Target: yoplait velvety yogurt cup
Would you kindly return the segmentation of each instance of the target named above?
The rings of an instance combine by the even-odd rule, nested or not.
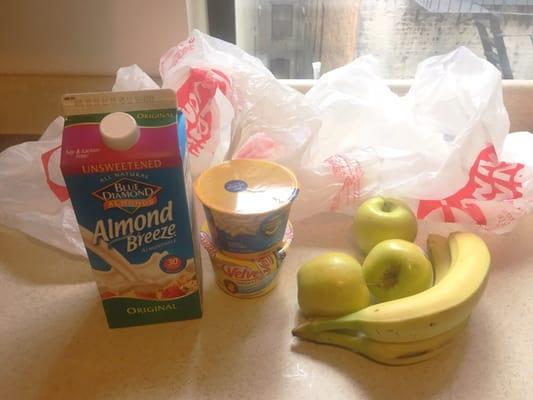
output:
[[[232,257],[253,259],[280,246],[287,226],[291,206],[298,193],[298,184],[295,175],[288,169],[273,162],[261,160],[239,159],[221,163],[204,171],[196,180],[194,186],[195,193],[203,205],[212,240],[215,246],[223,253]]]
[[[226,293],[235,297],[244,299],[258,297],[269,293],[276,285],[279,279],[279,272],[293,238],[293,230],[292,225],[288,221],[282,242],[279,247],[254,259],[245,259],[228,256],[217,249],[212,240],[207,223],[202,226],[200,234],[200,242],[209,254],[211,261],[216,283]]]

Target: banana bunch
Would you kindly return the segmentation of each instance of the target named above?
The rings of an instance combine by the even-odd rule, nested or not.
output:
[[[446,349],[466,324],[473,309],[478,302],[487,284],[490,264],[490,253],[482,239],[473,233],[457,232],[451,234],[448,239],[437,235],[429,235],[427,243],[429,255],[435,271],[435,284],[429,289],[411,296],[370,306],[351,314],[336,319],[319,319],[304,323],[293,330],[293,335],[305,340],[342,347],[361,354],[375,361],[391,365],[400,365],[411,364],[426,360]]]

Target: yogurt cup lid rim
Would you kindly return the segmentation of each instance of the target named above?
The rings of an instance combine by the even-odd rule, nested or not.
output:
[[[222,213],[236,215],[259,215],[268,214],[274,211],[278,210],[291,204],[297,196],[299,192],[298,182],[293,172],[288,168],[284,166],[268,160],[248,159],[237,159],[225,161],[202,172],[195,180],[193,186],[194,192],[196,196],[202,204],[212,210]],[[199,186],[201,185],[202,177],[213,169],[233,162],[239,162],[242,161],[251,162],[259,164],[266,164],[283,170],[292,183],[287,185],[288,189],[292,186],[292,190],[285,201],[280,203],[277,207],[259,212],[255,211],[239,210],[232,210],[216,204],[201,193]]]

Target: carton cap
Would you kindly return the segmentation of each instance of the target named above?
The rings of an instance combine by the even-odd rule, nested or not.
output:
[[[114,112],[105,116],[101,121],[99,126],[102,139],[105,145],[113,150],[122,151],[130,149],[139,139],[139,129],[135,119],[129,114],[122,112]]]

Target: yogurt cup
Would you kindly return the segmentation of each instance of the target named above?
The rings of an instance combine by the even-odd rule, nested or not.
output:
[[[279,271],[293,238],[293,232],[292,225],[288,222],[283,239],[279,247],[274,250],[255,259],[246,259],[231,257],[219,251],[214,244],[207,225],[208,224],[204,224],[200,233],[200,242],[209,254],[215,276],[215,280],[217,284],[225,293],[238,298],[252,298],[264,295],[271,291],[277,284],[279,277]]]
[[[222,163],[203,172],[196,180],[194,186],[195,193],[203,205],[214,245],[223,253],[231,257],[253,259],[270,252],[279,247],[286,229],[290,208],[298,193],[298,185],[295,175],[287,168],[269,161],[259,160],[238,159]]]

